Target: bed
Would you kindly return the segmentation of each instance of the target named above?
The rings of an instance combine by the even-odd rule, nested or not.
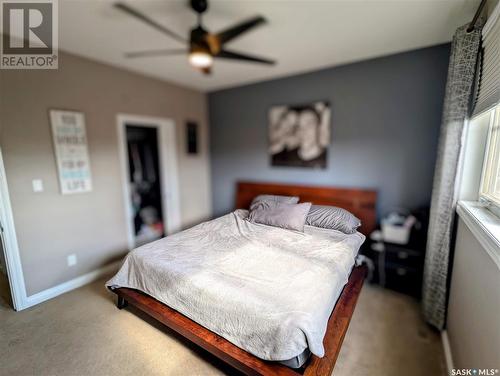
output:
[[[363,221],[361,232],[368,233],[374,228],[376,192],[366,190],[327,188],[241,182],[237,185],[236,206],[239,210],[139,248],[129,254],[119,272],[107,284],[118,296],[119,308],[132,304],[234,367],[246,374],[307,374],[326,375],[331,373],[363,282],[366,271],[362,266],[353,267],[356,254],[365,237],[359,233],[348,235],[307,226],[303,233],[250,223],[245,220],[249,203],[258,194],[297,195],[302,201],[344,207]]]

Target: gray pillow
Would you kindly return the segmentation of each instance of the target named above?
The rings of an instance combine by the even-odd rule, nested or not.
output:
[[[291,204],[297,204],[299,201],[299,197],[294,196],[290,196],[272,195],[262,194],[264,195],[259,195],[254,198],[250,206],[250,210],[256,205],[263,201],[272,202],[286,203]]]
[[[312,206],[306,219],[306,224],[317,227],[336,230],[340,231],[346,234],[352,234],[356,232],[358,227],[361,225],[361,221],[351,213],[344,209],[338,207],[330,206],[312,205]]]
[[[306,218],[311,206],[311,203],[292,204],[276,202],[277,201],[261,201],[252,208],[247,219],[251,222],[257,223],[303,232]]]

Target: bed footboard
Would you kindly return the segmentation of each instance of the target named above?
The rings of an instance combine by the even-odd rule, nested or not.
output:
[[[333,370],[352,316],[368,269],[363,265],[354,268],[337,302],[328,322],[327,331],[324,338],[325,355],[322,359],[313,355],[302,369],[294,370],[278,363],[263,360],[241,349],[230,342],[155,299],[139,291],[127,288],[119,288],[111,290],[118,295],[117,308],[122,309],[129,303],[151,316],[190,341],[196,344],[218,358],[247,375],[285,375],[330,376]]]

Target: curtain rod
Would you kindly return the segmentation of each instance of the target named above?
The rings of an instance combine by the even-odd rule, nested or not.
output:
[[[482,0],[474,16],[467,29],[467,32],[472,32],[478,19],[481,14],[484,7],[487,1],[488,0]]]

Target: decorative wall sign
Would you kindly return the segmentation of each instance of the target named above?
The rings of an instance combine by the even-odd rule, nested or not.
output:
[[[66,194],[88,192],[92,190],[91,176],[87,144],[84,115],[80,112],[59,110],[50,110],[50,118],[54,144],[55,154],[58,170],[61,193]]]
[[[190,154],[197,154],[198,152],[198,125],[196,122],[188,121],[186,124],[186,129],[187,149],[187,153]]]
[[[318,168],[326,168],[327,162],[327,153],[330,142],[330,123],[331,113],[329,103],[325,101],[319,101],[307,105],[285,106],[275,106],[270,109],[269,114],[269,136],[270,142],[269,151],[272,166],[288,166]]]

